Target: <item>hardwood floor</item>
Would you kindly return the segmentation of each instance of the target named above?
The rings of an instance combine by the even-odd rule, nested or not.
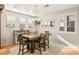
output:
[[[61,50],[59,54],[64,55],[79,55],[79,48],[72,48],[67,46],[65,47]]]
[[[71,47],[66,46],[62,49],[61,50],[59,54],[60,55],[79,55],[79,49],[75,48],[71,48]],[[14,45],[7,45],[2,47],[2,49],[0,49],[0,55],[9,55],[10,51],[10,48],[18,46],[18,44]]]
[[[0,55],[8,55],[10,52],[10,48],[17,46],[19,45],[17,44],[15,45],[10,45],[2,46],[2,48],[0,50]]]
[[[9,49],[0,49],[0,55],[8,55],[9,51]]]

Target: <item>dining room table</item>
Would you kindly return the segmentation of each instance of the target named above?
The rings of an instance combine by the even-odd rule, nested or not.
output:
[[[23,34],[22,36],[27,39],[28,38],[30,42],[31,40],[31,53],[34,53],[35,51],[36,46],[35,39],[36,41],[39,35],[40,37],[40,33],[36,34]],[[28,47],[29,49],[29,46]]]

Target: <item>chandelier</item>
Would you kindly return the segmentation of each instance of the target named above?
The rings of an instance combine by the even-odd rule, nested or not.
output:
[[[32,20],[35,25],[40,24],[40,18],[38,16],[38,6],[37,5],[35,6],[36,10],[36,16],[34,16],[34,18]]]

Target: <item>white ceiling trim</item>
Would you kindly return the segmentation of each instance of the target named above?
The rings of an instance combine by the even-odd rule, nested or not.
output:
[[[34,17],[36,15],[34,14],[33,14],[26,12],[15,9],[9,8],[4,8],[7,10],[14,12],[23,14]]]
[[[38,7],[38,16],[42,16],[42,15],[56,12],[61,11],[72,8],[79,6],[79,5],[77,5],[71,4],[73,5],[64,4],[60,5],[62,4],[50,4],[49,7],[43,7],[44,5],[39,4]],[[13,4],[15,5],[5,5],[5,9],[7,9],[7,10],[15,12],[20,13],[31,16],[36,16],[36,12],[35,9],[36,11],[35,5],[30,5],[32,4],[26,5],[27,4],[21,5]]]

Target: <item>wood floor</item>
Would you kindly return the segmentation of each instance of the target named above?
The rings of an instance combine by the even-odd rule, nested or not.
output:
[[[0,50],[0,55],[8,55],[10,52],[10,48],[17,46],[19,45],[17,44],[15,45],[10,45],[2,46],[2,48]]]
[[[62,49],[61,50],[59,54],[60,55],[79,55],[79,49],[75,48],[72,48],[67,46]],[[18,46],[18,44],[16,45],[7,45],[2,47],[2,49],[0,49],[0,55],[9,55],[10,51],[9,49],[13,47]]]
[[[59,54],[64,55],[79,55],[79,48],[72,48],[67,46],[65,47],[61,50]]]

